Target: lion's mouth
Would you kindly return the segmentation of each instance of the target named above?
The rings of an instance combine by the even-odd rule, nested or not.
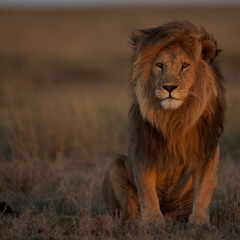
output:
[[[182,104],[183,103],[183,99],[182,99],[177,96],[178,94],[174,92],[166,93],[166,91],[161,91],[157,90],[155,91],[155,95],[160,101],[161,107],[165,109],[175,109],[179,108]]]
[[[182,100],[180,99],[169,96],[170,97],[167,97],[161,100],[161,105],[164,109],[168,110],[166,109],[175,109],[179,108],[182,104]]]
[[[174,97],[170,95],[170,96],[167,97],[161,100],[162,101],[166,100],[167,99],[180,100],[181,100],[181,99]]]

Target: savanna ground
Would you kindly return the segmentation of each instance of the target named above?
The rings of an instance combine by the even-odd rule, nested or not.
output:
[[[170,239],[240,239],[240,126],[240,33],[239,29],[240,15],[240,7],[216,7],[170,8],[165,7],[80,9],[70,10],[0,10],[0,201],[5,201],[22,214],[18,217],[0,215],[0,239]],[[221,139],[221,147],[222,151],[219,172],[219,185],[214,197],[211,209],[211,229],[207,231],[189,230],[179,223],[174,223],[168,218],[166,230],[158,232],[148,231],[136,223],[122,225],[118,219],[112,220],[106,212],[102,199],[101,188],[105,165],[109,156],[115,153],[126,153],[129,136],[127,115],[129,104],[129,95],[127,91],[130,63],[131,50],[128,43],[128,39],[134,29],[156,26],[171,19],[186,19],[202,25],[215,36],[224,51],[219,59],[224,73],[228,107],[225,131]]]

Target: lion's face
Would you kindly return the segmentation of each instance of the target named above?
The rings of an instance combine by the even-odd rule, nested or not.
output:
[[[175,44],[168,45],[168,46],[162,49],[152,65],[152,72],[154,84],[155,92],[155,96],[159,99],[161,106],[165,109],[176,109],[180,107],[188,96],[192,94],[191,88],[195,80],[195,62],[192,56],[191,56],[184,50],[180,44]]]

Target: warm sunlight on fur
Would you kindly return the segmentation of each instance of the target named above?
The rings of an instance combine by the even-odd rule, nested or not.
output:
[[[153,63],[152,70],[152,74],[154,79],[155,93],[156,97],[160,100],[161,106],[165,109],[176,109],[180,107],[188,96],[192,96],[193,91],[189,91],[194,81],[196,68],[194,58],[194,56],[189,56],[180,44],[176,42],[173,42],[162,49],[156,59]]]
[[[218,140],[223,128],[225,105],[224,90],[222,86],[222,76],[216,64],[215,59],[219,52],[216,40],[201,27],[185,21],[174,21],[159,27],[140,31],[132,36],[132,45],[134,50],[132,75],[130,85],[132,97],[132,103],[130,111],[130,142],[127,156],[119,155],[112,158],[107,167],[104,182],[104,197],[107,208],[112,215],[121,215],[125,218],[135,218],[141,216],[144,223],[153,223],[164,225],[164,213],[173,216],[188,216],[191,224],[209,224],[209,208],[214,190],[217,184],[217,171],[219,156]]]

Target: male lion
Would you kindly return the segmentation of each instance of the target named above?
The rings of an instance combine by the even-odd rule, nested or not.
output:
[[[119,155],[113,157],[107,166],[103,186],[103,191],[105,203],[110,213],[115,216],[119,214],[125,218],[135,218],[141,216],[144,223],[158,223],[163,226],[165,222],[163,214],[168,214],[172,216],[188,216],[190,223],[195,225],[204,224],[209,224],[209,208],[212,196],[217,184],[217,170],[219,158],[219,149],[218,140],[223,128],[225,105],[224,90],[222,84],[222,76],[215,62],[215,57],[222,51],[217,48],[217,41],[201,27],[186,21],[173,21],[159,27],[140,31],[138,35],[133,35],[131,39],[134,51],[133,64],[130,87],[132,96],[132,102],[129,114],[130,120],[130,142],[127,156]]]

